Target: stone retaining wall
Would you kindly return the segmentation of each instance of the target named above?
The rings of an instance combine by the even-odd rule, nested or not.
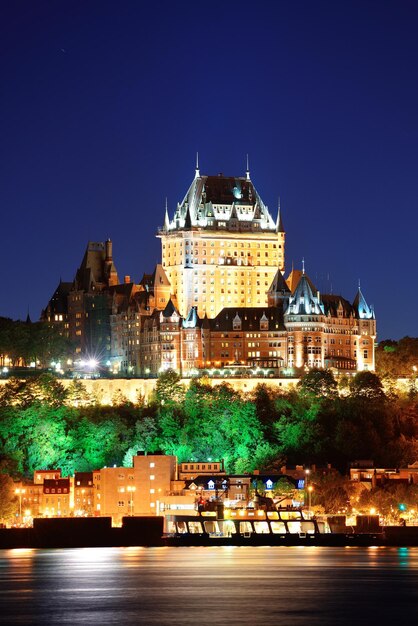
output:
[[[155,388],[157,379],[98,379],[82,379],[81,381],[89,394],[95,395],[99,403],[105,405],[111,405],[113,396],[121,393],[131,402],[136,403],[139,397],[143,396],[147,403]],[[298,379],[290,378],[283,379],[247,378],[224,378],[217,378],[215,379],[206,379],[213,387],[222,383],[228,383],[235,389],[244,393],[249,393],[253,391],[257,385],[261,383],[273,388],[288,388],[297,384]],[[60,379],[60,382],[66,387],[73,381],[70,379]],[[190,383],[190,379],[182,379],[181,383],[187,387]],[[0,385],[4,385],[8,380],[0,380]]]

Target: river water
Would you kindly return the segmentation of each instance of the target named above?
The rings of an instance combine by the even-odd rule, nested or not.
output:
[[[137,624],[165,626],[214,625],[266,626],[271,625],[296,626],[418,624],[418,548],[407,548],[223,547],[186,548],[105,548],[52,550],[0,550],[0,624],[101,624]]]

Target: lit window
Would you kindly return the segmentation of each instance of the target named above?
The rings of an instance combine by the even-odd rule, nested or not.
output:
[[[154,480],[155,478],[155,476],[154,475],[150,475],[150,480]]]

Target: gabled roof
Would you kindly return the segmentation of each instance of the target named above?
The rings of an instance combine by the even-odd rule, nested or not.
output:
[[[162,316],[167,318],[176,315],[180,317],[180,315],[172,300],[170,299],[167,304],[165,308],[162,312]]]
[[[302,271],[300,270],[296,270],[292,268],[292,269],[286,280],[286,283],[291,293],[293,293],[295,290],[299,282],[302,275]]]
[[[170,282],[164,269],[161,263],[156,265],[153,275],[154,277],[154,285],[160,286],[158,285],[170,286]]]
[[[338,308],[341,306],[343,310],[343,317],[350,317],[350,315],[356,316],[356,312],[353,306],[349,301],[338,295],[330,294],[321,294],[321,299],[324,306],[326,316],[329,313],[333,317],[337,317],[338,313]]]
[[[149,292],[153,291],[154,285],[154,273],[150,274],[144,273],[141,279],[139,284],[147,291]]]
[[[285,279],[280,269],[278,269],[270,287],[268,291],[269,294],[276,294],[282,297],[287,296],[291,294],[291,292]]]
[[[234,331],[234,321],[238,313],[241,320],[241,331],[260,331],[260,321],[266,318],[269,323],[269,331],[278,331],[285,330],[283,319],[283,310],[281,306],[258,308],[260,307],[238,308],[236,307],[224,308],[215,318],[207,320],[212,331]]]
[[[56,314],[66,315],[68,311],[68,294],[70,293],[73,283],[69,282],[64,282],[60,280],[60,282],[48,304],[46,308],[41,315],[41,320],[48,314],[52,316]]]
[[[165,271],[162,264],[156,264],[154,271],[150,274],[144,273],[139,284],[147,291],[151,293],[154,293],[156,286],[164,285],[165,286],[170,286],[170,283],[168,279]]]

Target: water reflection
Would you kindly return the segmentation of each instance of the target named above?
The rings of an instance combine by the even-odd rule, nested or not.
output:
[[[57,550],[20,550],[0,551],[0,622],[10,624],[111,624],[182,625],[226,625],[255,626],[259,624],[308,625],[388,624],[406,619],[413,622],[418,618],[418,548],[355,548],[279,547],[275,548],[221,547],[163,548],[125,548]]]
[[[398,553],[399,563],[400,567],[406,568],[409,567],[410,553],[410,549],[406,547],[400,547],[402,548],[398,548]]]

